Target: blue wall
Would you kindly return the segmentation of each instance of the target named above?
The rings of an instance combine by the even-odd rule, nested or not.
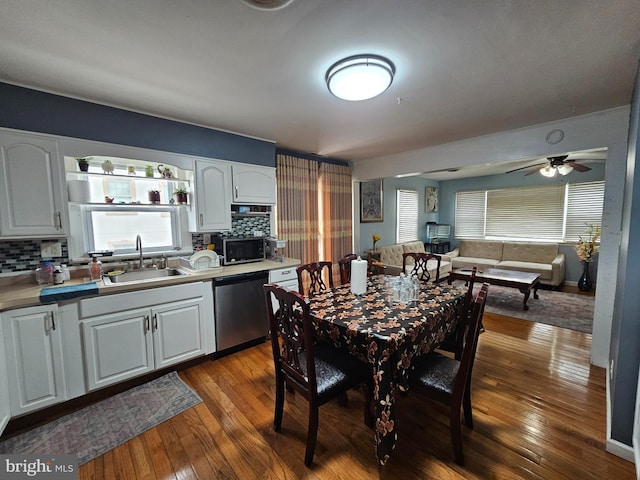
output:
[[[360,223],[360,247],[357,253],[361,253],[372,248],[372,234],[377,234],[383,236],[377,245],[379,246],[395,244],[396,222],[396,191],[399,189],[417,190],[419,195],[419,216],[418,220],[420,240],[424,240],[425,230],[424,226],[427,221],[431,221],[438,222],[439,217],[439,213],[431,213],[427,214],[425,211],[425,186],[437,186],[438,182],[418,177],[404,177],[402,178],[387,178],[383,180],[383,222],[367,223]],[[355,212],[354,223],[360,221],[359,212]]]
[[[85,139],[184,154],[269,166],[275,166],[275,143],[142,114],[7,84],[0,82],[0,127]]]

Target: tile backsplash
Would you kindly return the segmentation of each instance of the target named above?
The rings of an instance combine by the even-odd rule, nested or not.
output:
[[[254,231],[261,231],[264,236],[270,236],[270,219],[269,215],[234,215],[232,218],[232,226],[231,230],[223,232],[211,232],[213,234],[224,237],[249,237],[254,236]],[[192,242],[194,250],[198,248],[206,248],[204,241],[203,234],[192,234]]]
[[[34,270],[42,260],[51,260],[58,264],[68,263],[68,252],[67,241],[64,239],[49,239],[39,240],[12,240],[0,241],[0,273],[25,272]],[[41,256],[41,242],[60,242],[62,246],[62,256],[43,259]]]
[[[24,272],[33,271],[43,259],[41,255],[41,242],[60,242],[62,246],[62,257],[45,258],[59,264],[68,263],[68,247],[66,239],[38,239],[36,240],[10,240],[0,241],[0,273]],[[251,216],[232,216],[232,229],[227,232],[219,233],[219,235],[231,237],[244,237],[253,236],[253,231],[260,230],[266,236],[270,236],[270,220],[269,215]],[[192,234],[192,245],[194,250],[198,248],[205,248],[203,234]]]

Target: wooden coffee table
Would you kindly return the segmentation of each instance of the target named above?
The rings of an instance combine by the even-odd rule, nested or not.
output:
[[[479,268],[476,273],[475,282],[485,282],[494,285],[515,288],[519,289],[524,295],[523,304],[523,309],[528,311],[529,307],[527,304],[532,288],[534,300],[539,298],[537,292],[539,285],[539,274],[534,273],[492,268]],[[468,281],[471,276],[472,269],[466,267],[452,270],[449,274],[448,283],[451,284],[453,280],[461,280]]]

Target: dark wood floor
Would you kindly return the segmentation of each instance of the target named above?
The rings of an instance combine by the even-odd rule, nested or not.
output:
[[[465,468],[453,463],[446,413],[439,405],[426,402],[412,393],[398,398],[398,417],[396,422],[399,438],[393,457],[380,471],[375,458],[372,431],[362,424],[363,400],[357,391],[349,392],[349,404],[344,408],[333,402],[321,407],[318,441],[314,463],[309,469],[303,463],[307,418],[307,402],[295,396],[286,399],[282,432],[276,433],[272,429],[274,396],[272,360],[268,342],[226,357],[204,362],[181,371],[180,375],[203,399],[202,403],[79,468],[79,479],[251,479],[255,478],[364,479],[489,479],[635,479],[634,465],[605,451],[605,370],[589,364],[591,335],[486,313],[484,321],[486,331],[481,335],[473,380],[474,431],[464,428]]]

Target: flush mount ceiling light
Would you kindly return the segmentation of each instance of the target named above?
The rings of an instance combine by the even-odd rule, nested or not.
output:
[[[325,78],[329,91],[338,98],[350,101],[358,101],[370,99],[384,92],[392,83],[395,72],[395,66],[391,61],[382,56],[370,54],[362,54],[345,58],[335,63],[328,69]]]
[[[256,9],[261,10],[269,11],[282,9],[290,4],[294,0],[241,0],[246,4]]]

